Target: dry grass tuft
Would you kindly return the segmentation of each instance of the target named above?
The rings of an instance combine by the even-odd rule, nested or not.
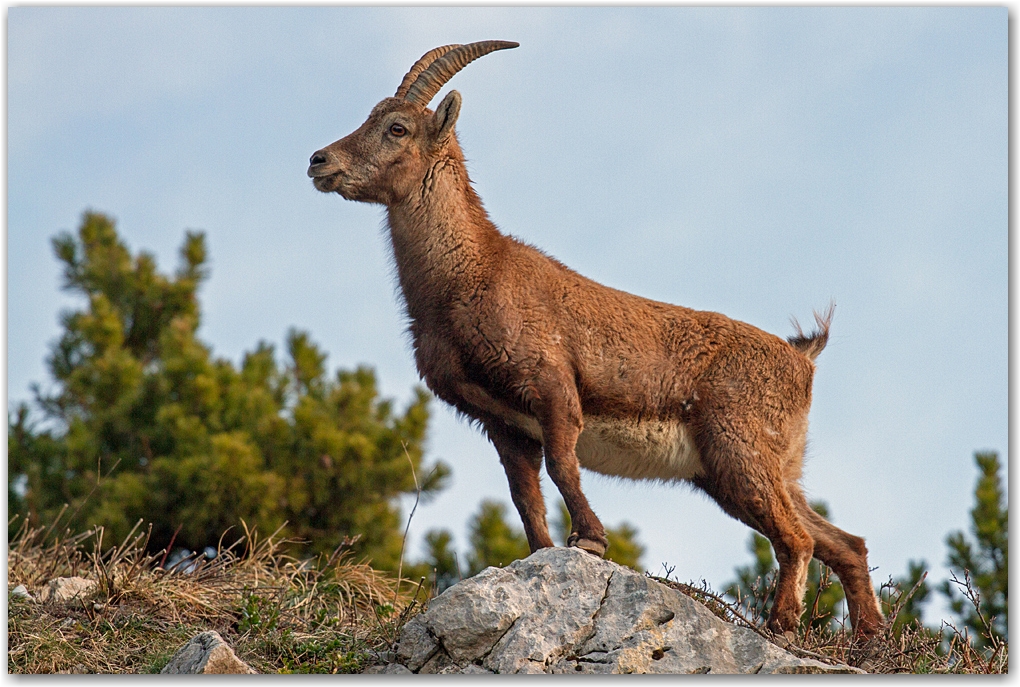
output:
[[[811,623],[799,630],[796,639],[790,642],[784,637],[775,637],[766,627],[764,610],[768,606],[766,602],[775,591],[775,579],[753,588],[753,595],[737,604],[713,592],[704,580],[698,585],[686,584],[666,578],[652,576],[656,580],[697,600],[723,620],[751,629],[796,655],[832,664],[839,663],[861,668],[870,673],[940,673],[995,674],[1008,672],[1008,644],[990,636],[991,648],[984,650],[976,649],[966,632],[946,623],[937,631],[913,623],[898,627],[896,621],[899,613],[917,589],[902,590],[892,583],[883,585],[883,599],[891,610],[884,633],[867,641],[855,637],[846,618],[836,629],[811,627]],[[978,603],[976,594],[967,597],[973,603]]]
[[[8,631],[10,673],[157,673],[185,641],[198,632],[216,629],[234,648],[238,655],[260,672],[359,672],[389,649],[402,623],[420,608],[414,594],[399,590],[395,579],[351,558],[349,540],[330,555],[302,562],[284,553],[291,541],[273,534],[265,538],[248,528],[228,546],[226,532],[213,559],[198,554],[167,569],[165,552],[146,554],[148,536],[139,523],[124,541],[110,547],[101,527],[76,534],[56,528],[34,529],[23,524],[8,545],[8,590],[23,584],[34,597],[54,577],[81,576],[99,583],[88,596],[69,603],[32,601],[9,593]]]

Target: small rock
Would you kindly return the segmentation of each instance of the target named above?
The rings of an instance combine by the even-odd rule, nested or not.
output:
[[[209,631],[198,634],[182,646],[161,671],[162,674],[256,674],[255,670],[239,659],[216,631]]]
[[[413,674],[411,670],[399,663],[391,663],[386,665],[378,665],[372,666],[364,670],[362,674],[399,674],[404,675],[409,674]]]
[[[8,592],[10,596],[23,598],[29,601],[35,601],[34,597],[29,593],[25,585],[18,585]]]
[[[52,580],[39,592],[39,600],[43,602],[58,602],[67,603],[85,597],[93,591],[98,585],[96,581],[78,577],[60,577]]]

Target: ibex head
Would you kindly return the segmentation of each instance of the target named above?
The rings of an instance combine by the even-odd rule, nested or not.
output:
[[[392,205],[419,187],[431,163],[445,147],[456,144],[453,133],[461,102],[461,95],[455,89],[445,97],[434,112],[428,108],[429,102],[456,73],[470,62],[492,51],[517,47],[519,43],[504,41],[484,41],[463,45],[455,44],[435,48],[421,57],[404,77],[394,96],[383,100],[374,107],[367,120],[353,133],[316,152],[311,156],[308,174],[317,189],[324,192],[337,192],[346,199]]]

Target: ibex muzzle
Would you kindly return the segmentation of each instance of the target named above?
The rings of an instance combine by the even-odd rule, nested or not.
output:
[[[433,111],[426,106],[445,83],[470,61],[495,50],[516,47],[518,43],[489,41],[439,47],[425,54],[405,76],[394,97],[382,100],[355,132],[312,155],[308,172],[318,190],[386,206],[390,236],[419,372],[435,395],[481,425],[497,450],[532,550],[552,546],[539,479],[542,462],[568,507],[573,531],[567,543],[602,556],[608,547],[604,529],[580,488],[579,466],[622,478],[690,482],[716,500],[723,510],[769,538],[781,569],[769,623],[776,633],[795,629],[799,623],[808,565],[813,555],[834,569],[844,586],[852,624],[862,634],[875,634],[884,622],[870,580],[864,541],[833,526],[809,507],[799,485],[816,355],[825,347],[832,312],[817,317],[817,331],[785,340],[725,316],[653,301],[602,286],[580,275],[540,251],[501,233],[492,223],[470,183],[454,129],[462,98],[452,90]]]

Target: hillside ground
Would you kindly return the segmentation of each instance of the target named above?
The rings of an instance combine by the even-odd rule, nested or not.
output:
[[[289,541],[247,530],[225,534],[215,557],[195,556],[168,566],[165,552],[146,553],[147,537],[140,524],[122,543],[105,542],[102,528],[79,533],[21,526],[8,543],[8,673],[158,673],[187,639],[206,630],[217,630],[241,658],[260,673],[356,673],[385,660],[404,622],[424,608],[435,590],[424,581],[399,580],[351,558],[345,546],[315,560],[297,560],[287,554]],[[955,635],[948,641],[940,634],[911,626],[861,645],[845,629],[803,632],[793,640],[778,638],[794,654],[864,667],[869,672],[1002,673],[1008,671],[1008,646],[1003,644],[994,651],[978,651]],[[705,583],[697,586],[656,578],[706,604],[715,614],[768,636],[761,618],[750,616],[711,591]],[[97,584],[86,596],[67,602],[38,600],[44,587],[54,578],[74,576],[94,580]],[[22,585],[32,598],[12,591]]]

